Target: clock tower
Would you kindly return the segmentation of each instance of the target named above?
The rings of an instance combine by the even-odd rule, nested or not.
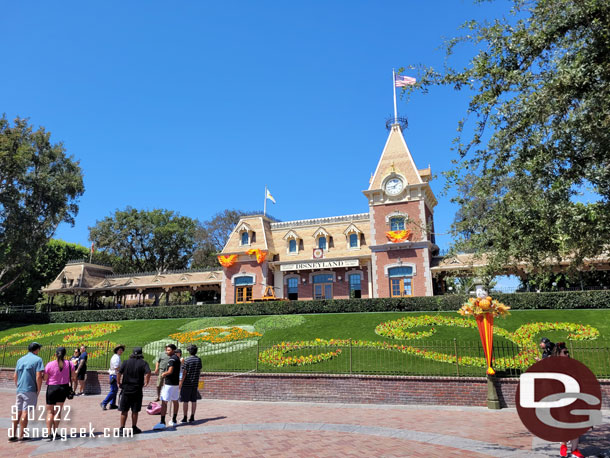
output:
[[[430,266],[433,254],[439,249],[435,244],[433,218],[433,210],[437,202],[429,184],[431,177],[430,168],[424,169],[417,168],[404,139],[400,125],[396,123],[390,126],[390,132],[374,174],[371,178],[369,188],[363,192],[369,200],[371,265],[372,275],[372,297],[433,296],[433,287]]]

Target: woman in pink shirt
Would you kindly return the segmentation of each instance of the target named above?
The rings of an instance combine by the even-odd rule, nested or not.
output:
[[[65,347],[61,346],[57,348],[55,353],[56,359],[48,363],[45,368],[44,375],[44,379],[47,383],[46,400],[46,424],[50,434],[53,429],[57,430],[61,417],[61,412],[65,401],[70,391],[70,384],[75,378],[75,372],[73,364],[69,361],[64,360],[66,353]]]

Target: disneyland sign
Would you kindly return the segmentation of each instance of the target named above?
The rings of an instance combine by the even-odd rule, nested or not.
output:
[[[297,263],[285,264],[280,266],[280,271],[310,270],[319,269],[330,269],[335,268],[354,267],[359,265],[358,259],[347,259],[349,260],[326,261],[317,261]]]

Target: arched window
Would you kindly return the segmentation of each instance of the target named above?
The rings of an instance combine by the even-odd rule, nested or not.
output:
[[[292,277],[287,279],[287,285],[288,299],[291,300],[298,300],[298,289],[299,279],[295,277]]]
[[[327,240],[325,236],[320,236],[318,239],[318,248],[325,250],[327,249]]]
[[[404,230],[405,228],[405,221],[403,217],[392,217],[390,220],[390,230],[393,231],[397,231]]]
[[[357,274],[350,274],[349,276],[350,296],[354,298],[361,298],[361,277],[359,273]]]
[[[333,281],[333,275],[331,274],[319,274],[313,276],[313,283],[332,283]]]
[[[357,248],[359,245],[358,241],[359,237],[359,234],[355,233],[351,233],[349,236],[349,247],[352,248]]]
[[[247,231],[243,231],[241,235],[241,245],[249,245],[249,234]]]
[[[297,241],[294,239],[290,239],[289,242],[289,252],[292,253],[296,253],[297,251]]]
[[[388,269],[388,273],[390,284],[391,297],[398,297],[411,296],[413,295],[412,286],[412,282],[413,268],[409,266],[402,266]]]

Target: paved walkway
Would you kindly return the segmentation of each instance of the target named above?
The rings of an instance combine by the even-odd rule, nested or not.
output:
[[[141,412],[138,426],[145,432],[132,438],[103,438],[103,429],[118,427],[118,411],[102,411],[99,406],[102,396],[84,396],[68,402],[71,408],[69,420],[61,423],[59,427],[94,429],[94,437],[50,441],[39,439],[9,444],[5,436],[0,443],[0,457],[35,456],[49,457],[84,456],[91,458],[113,456],[135,458],[178,456],[183,457],[403,457],[537,457],[558,456],[558,446],[532,437],[522,425],[514,409],[495,411],[474,407],[395,406],[202,400],[198,403],[197,420],[194,424],[182,425],[160,432],[150,430],[160,417]],[[604,425],[585,435],[581,449],[587,456],[610,456],[610,412],[605,411]],[[10,424],[10,409],[14,401],[14,392],[0,389],[0,427],[6,435]],[[32,421],[30,427],[45,427],[41,421]],[[39,399],[44,401],[44,392]]]

